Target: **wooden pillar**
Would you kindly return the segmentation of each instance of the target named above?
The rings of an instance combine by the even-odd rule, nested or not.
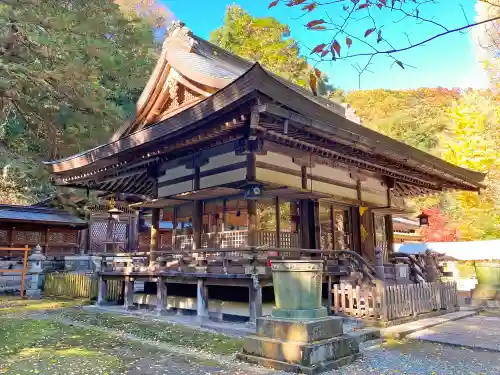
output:
[[[124,285],[124,309],[126,310],[130,310],[134,308],[133,298],[134,296],[134,280],[128,276],[125,276]]]
[[[281,248],[281,220],[280,201],[278,195],[275,199],[275,210],[276,230],[276,246],[277,248]]]
[[[332,283],[333,281],[332,276],[328,276],[327,279],[327,288],[328,308],[328,315],[333,315],[333,294]]]
[[[360,218],[360,222],[361,240],[362,240],[361,247],[363,257],[371,262],[375,262],[375,239],[373,218],[373,214],[370,208],[366,208]]]
[[[163,314],[167,312],[167,291],[166,278],[161,277],[157,277],[157,301],[156,312],[159,314]]]
[[[393,253],[394,249],[394,235],[393,226],[392,215],[385,215],[384,218],[385,222],[385,226],[387,246],[387,250],[385,256],[385,261],[388,261],[390,254]]]
[[[262,288],[260,284],[258,279],[253,279],[255,280],[251,280],[249,287],[249,320],[251,324],[256,323],[257,318],[262,317]]]
[[[106,301],[107,293],[107,281],[103,276],[99,276],[98,284],[98,288],[97,305],[104,305]]]
[[[351,227],[352,243],[352,250],[356,252],[361,255],[362,251],[361,247],[361,243],[360,216],[359,207],[355,206],[350,208]]]
[[[313,248],[316,249],[321,249],[321,224],[320,219],[319,200],[315,199],[317,200],[315,200],[311,202],[313,206],[313,225],[314,243],[312,243]]]
[[[176,239],[178,222],[177,219],[177,207],[173,207],[172,222],[172,239],[171,237],[172,243],[172,249],[176,249]]]
[[[330,205],[329,213],[331,237],[332,246],[332,250],[336,250],[337,244],[336,232],[335,221],[335,215],[334,206],[332,205]]]
[[[152,208],[152,219],[151,223],[150,242],[150,264],[154,263],[156,259],[158,249],[159,235],[160,210],[160,208]]]
[[[297,225],[298,211],[298,207],[297,202],[290,202],[290,210],[291,224],[290,222],[291,228],[291,232],[295,233],[299,232],[300,225]],[[299,241],[299,245],[300,247],[300,243]]]
[[[257,200],[247,200],[248,227],[248,246],[252,247],[253,246],[257,246],[258,244],[257,232],[258,228],[257,207]]]
[[[223,232],[228,230],[228,226],[227,207],[227,199],[224,199],[223,202],[222,222],[222,230]]]
[[[139,212],[135,211],[133,216],[129,218],[129,236],[128,247],[130,251],[138,250],[139,246],[139,226],[138,228]]]
[[[193,214],[192,218],[193,232],[193,240],[195,249],[200,249],[201,247],[202,232],[203,222],[203,201],[193,201]],[[193,187],[195,191],[200,190],[200,167],[197,160],[195,160],[194,171],[194,182]]]
[[[198,319],[203,320],[208,318],[208,290],[206,284],[206,280],[204,279],[198,279],[197,284],[197,315]]]

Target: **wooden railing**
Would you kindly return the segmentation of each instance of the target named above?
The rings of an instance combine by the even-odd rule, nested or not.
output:
[[[238,248],[204,249],[192,250],[194,249],[159,251],[153,254],[156,260],[151,266],[148,262],[150,253],[103,254],[102,272],[153,272],[174,271],[187,273],[198,272],[213,274],[242,274],[249,273],[250,268],[261,274],[270,274],[269,263],[276,259],[320,259],[324,260],[325,273],[330,273],[333,266],[349,258],[352,263],[349,267],[361,273],[364,279],[369,282],[375,279],[373,267],[367,263],[361,256],[354,252],[342,250],[291,249],[273,248],[265,246],[254,248],[244,247]]]
[[[390,321],[398,319],[441,310],[450,310],[458,306],[456,283],[452,282],[433,282],[426,283],[399,285],[382,285],[372,286],[366,285],[353,287],[349,284],[335,284],[333,290],[333,311],[338,314],[344,314],[359,317],[380,319]]]
[[[219,249],[228,248],[239,248],[248,246],[248,230],[233,230],[224,232],[202,233],[202,248],[215,248]],[[261,246],[265,246],[273,248],[277,247],[277,237],[275,231],[257,231],[257,243]],[[299,237],[298,233],[290,232],[280,232],[280,248],[299,248]],[[177,234],[175,237],[174,249],[181,249],[179,250],[192,249],[194,246],[194,239],[193,235]],[[160,231],[159,248],[162,251],[172,249],[172,231]],[[148,251],[150,244],[150,237],[149,233],[141,233],[139,236],[139,249],[142,251]]]

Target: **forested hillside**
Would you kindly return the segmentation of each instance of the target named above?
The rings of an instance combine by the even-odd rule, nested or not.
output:
[[[450,123],[449,117],[447,113],[451,107],[461,96],[459,90],[451,90],[443,88],[420,88],[422,89],[393,91],[380,89],[376,90],[363,90],[350,92],[345,97],[345,101],[352,105],[358,115],[362,118],[364,125],[427,152],[440,154],[437,149],[440,136]]]
[[[160,14],[154,17],[143,8],[139,17],[130,1],[120,1],[120,6],[110,0],[64,1],[48,0],[41,2],[9,2],[0,4],[0,164],[1,172],[0,187],[3,203],[29,203],[47,195],[52,189],[40,161],[67,156],[105,142],[120,124],[132,114],[135,102],[143,87],[156,59],[156,47],[153,32],[161,20]]]

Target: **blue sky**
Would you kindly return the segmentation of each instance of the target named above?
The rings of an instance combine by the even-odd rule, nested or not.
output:
[[[487,82],[475,55],[475,41],[471,33],[462,34],[455,33],[438,39],[425,45],[397,55],[398,59],[416,67],[403,70],[397,66],[386,56],[378,56],[370,67],[371,73],[364,73],[361,79],[361,89],[379,88],[400,89],[422,87],[485,87]],[[199,36],[208,38],[212,30],[222,25],[226,7],[234,2],[225,0],[159,0],[172,10],[176,18],[182,20]],[[236,3],[255,16],[273,16],[283,23],[290,25],[291,36],[304,45],[310,48],[329,39],[331,31],[309,31],[304,28],[304,24],[313,19],[324,18],[325,10],[318,9],[316,14],[297,20],[298,10],[280,6],[268,10],[269,0],[241,0]],[[471,23],[475,16],[475,0],[443,0],[420,9],[420,17],[428,18],[452,28],[461,26],[466,23],[465,16]],[[406,20],[395,24],[396,18],[386,12],[387,16],[384,20],[384,34],[395,47],[408,45],[406,32],[412,43],[416,42],[441,31],[438,27],[428,24],[417,24],[415,20]],[[362,60],[348,60],[331,63],[323,63],[317,67],[326,72],[335,86],[347,90],[358,89],[358,74],[351,64],[356,62],[363,64]],[[331,13],[342,12],[341,5],[334,4],[326,8]],[[358,35],[369,26],[360,20]],[[353,53],[357,47],[355,40],[352,45]],[[305,56],[310,52],[303,49]]]

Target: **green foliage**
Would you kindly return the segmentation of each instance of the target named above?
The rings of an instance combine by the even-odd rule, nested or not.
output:
[[[440,134],[447,128],[449,121],[447,110],[460,96],[460,92],[441,88],[434,89],[424,88],[410,90],[386,90],[382,89],[353,91],[346,95],[345,101],[351,104],[363,121],[363,125],[384,134],[427,152],[434,152],[439,143]]]
[[[45,192],[49,185],[40,161],[70,155],[96,146],[105,142],[127,116],[132,114],[131,103],[135,102],[155,60],[153,31],[145,21],[130,13],[124,14],[117,5],[110,0],[90,0],[85,2],[48,0],[44,1],[3,1],[0,10],[0,100],[2,104],[0,114],[0,138],[4,147],[0,167],[9,172],[0,183],[8,185],[18,192],[10,201],[24,203],[34,199],[34,191]]]
[[[253,17],[246,11],[235,4],[227,8],[223,26],[212,32],[210,40],[219,46],[237,55],[250,60],[259,62],[271,71],[301,86],[309,87],[309,74],[311,70],[305,58],[301,56],[295,40],[289,37],[289,30],[288,26],[280,23],[272,17],[262,18]]]
[[[497,103],[488,95],[471,92],[464,96],[457,105],[450,109],[451,125],[448,131],[442,138],[442,158],[456,165],[488,174],[485,181],[486,189],[479,195],[468,192],[459,192],[448,195],[446,208],[451,216],[457,223],[462,240],[477,239],[491,239],[500,237],[500,213],[499,208],[500,188],[499,184],[500,178],[500,111]]]

